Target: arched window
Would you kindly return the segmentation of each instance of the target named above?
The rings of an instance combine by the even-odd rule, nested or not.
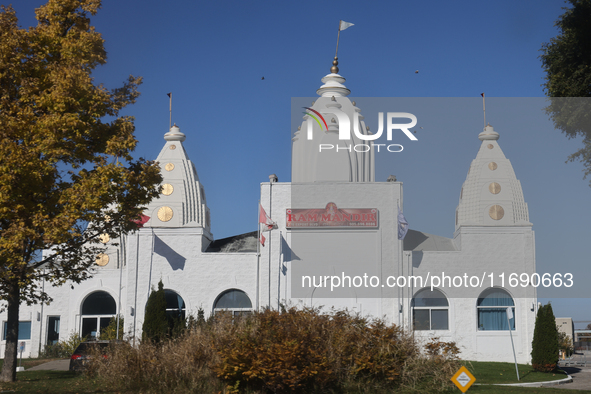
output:
[[[509,320],[510,322],[511,330],[515,330],[515,318],[508,320],[507,317],[507,308],[511,307],[513,316],[515,316],[515,311],[514,302],[511,296],[504,290],[500,288],[490,288],[481,293],[478,299],[477,305],[478,315],[478,330],[497,330],[495,331],[509,330]]]
[[[116,302],[110,294],[104,291],[96,291],[87,296],[83,302],[81,308],[81,337],[85,337],[89,339],[94,338],[94,339],[99,338],[101,329],[107,327],[111,319],[116,315],[117,311]]]
[[[448,315],[449,304],[445,295],[436,289],[423,289],[418,292],[412,300],[413,318],[413,324],[414,330],[449,330]]]
[[[223,292],[218,296],[214,304],[214,313],[221,311],[229,311],[235,316],[248,315],[252,314],[252,304],[248,296],[243,291],[235,289],[231,289]]]
[[[166,314],[169,319],[185,319],[185,304],[183,298],[178,294],[172,290],[165,289],[166,309]]]

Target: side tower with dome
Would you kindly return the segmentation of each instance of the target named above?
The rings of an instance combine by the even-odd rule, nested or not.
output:
[[[480,148],[470,167],[461,191],[455,217],[455,230],[453,239],[410,230],[404,242],[405,263],[408,271],[415,275],[437,275],[442,279],[432,290],[429,286],[408,291],[406,302],[408,309],[408,326],[413,327],[416,336],[425,338],[438,337],[442,340],[455,341],[462,351],[461,358],[473,360],[512,361],[511,332],[518,362],[529,363],[537,306],[536,289],[528,282],[509,280],[525,273],[529,277],[536,272],[535,259],[535,240],[521,186],[510,162],[505,156],[498,142],[499,134],[488,124],[478,136],[481,142]],[[511,320],[507,318],[508,307],[514,316]]]

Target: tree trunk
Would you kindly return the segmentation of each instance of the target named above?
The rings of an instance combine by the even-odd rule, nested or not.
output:
[[[19,303],[20,288],[17,283],[14,283],[9,286],[6,302],[8,303],[7,312],[6,346],[5,349],[4,362],[0,376],[0,381],[5,382],[12,382],[16,380],[17,355],[20,301]]]

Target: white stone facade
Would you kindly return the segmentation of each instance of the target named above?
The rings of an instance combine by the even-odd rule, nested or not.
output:
[[[426,339],[434,337],[457,343],[463,359],[512,362],[511,333],[518,362],[529,363],[537,305],[535,287],[513,288],[506,284],[511,273],[535,273],[535,241],[520,183],[497,142],[499,135],[488,125],[479,136],[482,142],[462,188],[456,214],[456,231],[452,239],[410,230],[403,241],[398,239],[398,213],[403,207],[403,185],[399,182],[374,182],[375,160],[372,152],[341,151],[325,155],[316,149],[320,143],[338,144],[339,126],[343,120],[326,116],[331,124],[324,128],[305,117],[293,140],[292,183],[266,182],[261,184],[261,205],[276,223],[275,229],[264,233],[266,245],[259,247],[256,232],[214,241],[203,185],[182,143],[186,137],[175,124],[165,136],[165,144],[158,158],[164,178],[161,197],[148,205],[144,226],[135,233],[107,243],[106,259],[101,260],[93,278],[78,285],[69,283],[59,288],[44,288],[54,300],[49,306],[21,306],[20,316],[22,340],[27,344],[23,357],[36,356],[43,345],[56,340],[64,340],[72,333],[98,335],[110,317],[119,313],[124,319],[126,333],[140,338],[146,303],[150,292],[161,279],[167,291],[170,313],[195,315],[200,307],[208,315],[217,309],[230,309],[237,314],[284,304],[346,308],[355,313],[382,318],[414,332],[416,337]],[[385,281],[389,277],[428,276],[482,278],[480,287],[435,286],[436,292],[423,291],[430,283],[413,286],[351,286],[330,292],[326,284],[303,288],[304,275],[355,277],[365,275]],[[287,216],[290,209],[328,209],[332,202],[333,207],[377,213],[377,224],[357,227],[288,228]],[[310,107],[321,113],[330,107],[339,108],[363,136],[370,136],[359,110],[347,97],[349,91],[344,85],[345,79],[337,74],[328,74],[318,92],[321,97]],[[509,307],[514,315],[514,331],[504,322]],[[3,340],[0,346],[0,357],[6,344]],[[505,286],[500,283],[500,274],[505,276]],[[5,311],[0,318],[6,320]]]

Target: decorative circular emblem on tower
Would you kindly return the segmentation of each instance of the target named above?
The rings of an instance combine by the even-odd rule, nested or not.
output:
[[[106,233],[104,233],[99,236],[99,238],[101,243],[105,244],[109,242],[110,238],[110,236]]]
[[[495,147],[491,144],[488,144],[487,147],[488,149],[492,149]],[[172,150],[172,147],[171,148]]]
[[[163,184],[161,188],[161,192],[162,194],[167,196],[172,194],[174,190],[174,188],[171,184],[165,183],[167,184]]]
[[[176,145],[170,145],[170,149],[173,150],[177,149],[176,148]]]
[[[110,259],[109,260],[109,256],[103,253],[102,253],[98,255],[97,256],[95,261],[98,266],[104,266],[108,264]]]
[[[495,182],[493,182],[489,184],[489,191],[493,194],[498,194],[501,190],[501,186],[497,183]]]
[[[499,205],[494,205],[490,207],[489,212],[489,216],[494,220],[499,220],[503,218],[504,214],[504,209]]]
[[[172,171],[175,167],[173,163],[167,163],[165,166],[165,170],[168,171]]]
[[[170,207],[166,206],[160,207],[157,213],[158,219],[163,222],[166,222],[172,219],[173,215],[173,211]]]
[[[498,168],[497,163],[493,162],[490,162],[488,165],[489,169],[492,171],[496,170]]]

